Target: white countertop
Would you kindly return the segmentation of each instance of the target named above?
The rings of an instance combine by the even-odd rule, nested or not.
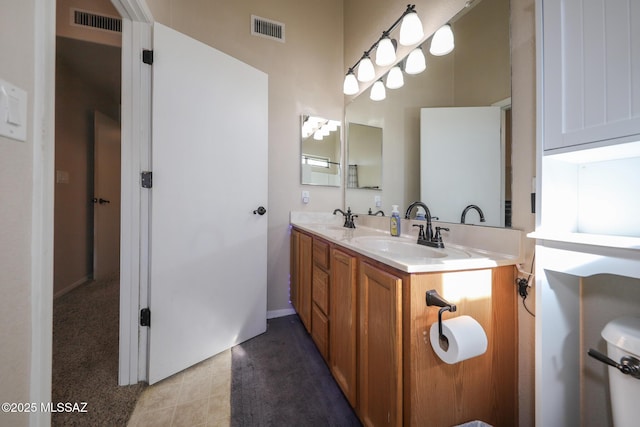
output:
[[[402,271],[409,273],[453,271],[488,268],[521,263],[521,232],[505,234],[503,229],[440,223],[434,222],[434,233],[436,224],[441,226],[450,228],[451,232],[443,232],[444,249],[432,248],[417,244],[417,229],[413,228],[412,224],[425,224],[425,221],[402,220],[403,235],[399,237],[392,237],[388,230],[389,217],[356,218],[356,229],[343,228],[344,216],[324,213],[291,213],[291,224],[297,228]],[[469,240],[469,233],[477,233],[484,239],[493,232],[502,237],[504,252],[495,252],[482,247],[462,245],[458,240]],[[496,240],[502,241],[498,238],[489,238],[488,246],[496,247]],[[453,237],[457,234],[459,239]]]

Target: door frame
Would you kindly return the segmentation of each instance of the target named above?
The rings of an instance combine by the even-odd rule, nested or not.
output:
[[[119,368],[119,385],[133,384],[146,379],[146,332],[142,329],[138,340],[138,314],[140,301],[145,301],[148,293],[148,263],[143,263],[148,257],[148,230],[142,228],[142,218],[148,218],[148,195],[143,193],[139,185],[139,171],[148,170],[150,157],[151,69],[140,61],[140,52],[143,47],[150,47],[153,18],[144,0],[111,0],[123,19],[122,46],[122,174],[122,179],[121,278]],[[33,1],[34,13],[33,23],[36,30],[33,45],[34,59],[34,77],[32,129],[33,135],[33,170],[31,248],[31,347],[29,393],[31,402],[51,402],[52,348],[53,257],[55,141],[55,56],[56,2]],[[29,414],[29,426],[50,425],[51,414],[45,411],[36,411]]]
[[[120,294],[119,368],[118,385],[128,385],[147,380],[148,329],[139,326],[139,309],[147,305],[149,280],[148,256],[149,250],[149,193],[140,186],[140,171],[151,170],[151,67],[141,61],[142,49],[151,49],[153,18],[144,0],[110,0],[122,17],[122,24],[121,139],[121,197]]]

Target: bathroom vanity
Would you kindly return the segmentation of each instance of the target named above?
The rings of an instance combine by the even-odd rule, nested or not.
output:
[[[417,228],[410,227],[417,221],[403,220],[404,237],[392,238],[388,231],[388,218],[358,218],[356,229],[343,228],[340,216],[312,217],[291,213],[291,301],[328,365],[336,381],[364,425],[451,426],[479,419],[494,426],[517,426],[517,300],[515,264],[521,262],[521,238],[520,231],[448,224],[451,231],[444,235],[445,249],[423,247],[416,244]],[[438,307],[427,307],[425,301],[426,292],[433,289],[457,307],[456,313],[443,313],[444,320],[461,315],[471,316],[480,323],[489,339],[485,354],[450,365],[442,361],[432,349],[429,334],[431,325],[438,322]]]

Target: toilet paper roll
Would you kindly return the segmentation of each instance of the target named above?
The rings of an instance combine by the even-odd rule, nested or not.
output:
[[[480,324],[473,318],[467,315],[463,315],[450,319],[444,320],[442,323],[443,334],[448,338],[449,346],[447,350],[443,350],[439,342],[438,322],[431,324],[430,333],[431,345],[435,353],[447,364],[454,364],[470,358],[478,356],[486,352],[488,342],[486,333]]]

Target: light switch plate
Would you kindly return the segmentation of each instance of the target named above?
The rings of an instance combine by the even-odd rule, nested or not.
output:
[[[26,141],[27,110],[27,92],[1,79],[0,80],[0,135],[21,141]]]
[[[309,191],[302,191],[302,201],[304,204],[308,204],[309,202]]]

